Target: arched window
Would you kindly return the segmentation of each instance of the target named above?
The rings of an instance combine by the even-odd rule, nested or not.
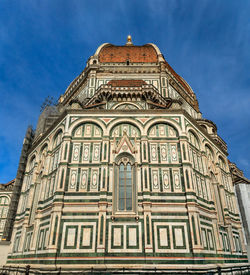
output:
[[[128,212],[135,213],[136,207],[136,202],[135,204],[136,196],[136,186],[135,178],[136,180],[135,173],[135,166],[133,157],[129,154],[121,155],[123,156],[118,156],[118,160],[116,162],[115,167],[115,171],[114,202],[114,212]]]
[[[190,160],[193,165],[193,168],[203,174],[203,163],[201,154],[200,149],[199,142],[197,136],[191,131],[188,132],[189,146],[189,156]]]
[[[205,145],[205,149],[206,155],[208,160],[212,162],[214,157],[214,154],[211,148],[207,145]]]
[[[0,205],[8,205],[9,203],[9,198],[5,196],[1,196],[0,199]]]
[[[188,135],[189,141],[194,147],[198,149],[200,148],[198,139],[194,133],[190,131],[189,130]]]
[[[62,130],[61,130],[55,135],[53,143],[53,149],[57,147],[62,141]]]
[[[220,168],[224,171],[226,171],[226,166],[225,162],[221,156],[219,156],[219,164]]]
[[[38,201],[40,193],[40,188],[41,178],[42,174],[40,172],[40,176],[39,174],[37,181],[34,186],[33,198],[31,208],[29,219],[29,223],[30,225],[34,223],[34,221],[35,217],[38,204]]]
[[[46,142],[45,146],[44,144],[40,152],[39,159],[39,167],[38,167],[40,171],[38,172],[41,172],[45,170],[47,165],[48,157],[48,146]]]
[[[7,218],[7,216],[9,205],[9,201],[10,201],[8,197],[6,196],[1,196],[0,199],[0,218]]]
[[[129,163],[126,165],[125,166],[122,162],[119,167],[119,188],[118,186],[119,191],[119,195],[118,210],[123,211],[131,211],[132,209],[132,171],[131,164]]]
[[[211,170],[213,165],[214,159],[214,155],[213,150],[209,147],[211,146],[205,145],[206,159],[206,165],[208,170],[213,171]]]
[[[34,155],[30,161],[29,167],[29,171],[30,171],[34,168],[36,160],[35,156]]]

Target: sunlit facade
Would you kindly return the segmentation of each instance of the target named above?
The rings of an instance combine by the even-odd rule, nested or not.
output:
[[[28,153],[27,163],[22,184],[22,189],[13,231],[11,252],[8,258],[8,265],[28,265],[41,268],[45,267],[69,269],[102,268],[112,269],[116,268],[163,269],[173,267],[184,268],[198,266],[215,266],[219,263],[223,265],[232,263],[241,264],[247,261],[240,219],[227,158],[227,145],[217,134],[217,128],[213,122],[202,117],[195,94],[187,82],[176,73],[167,62],[156,45],[134,46],[130,37],[125,46],[115,46],[107,43],[100,46],[94,55],[90,57],[84,70],[70,85],[60,98],[57,106],[48,106],[40,117],[34,139]]]

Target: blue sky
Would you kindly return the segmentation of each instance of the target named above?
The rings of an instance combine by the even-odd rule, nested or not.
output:
[[[237,163],[238,167],[250,178],[250,34],[250,1],[208,0],[161,0],[142,1],[136,0],[93,0],[89,1],[59,0],[25,0],[21,1],[1,0],[0,5],[0,123],[0,182],[7,182],[15,177],[25,132],[29,123],[35,127],[42,102],[49,95],[57,99],[65,90],[69,84],[84,68],[88,57],[93,54],[98,46],[105,42],[121,45],[125,43],[127,35],[131,33],[134,44],[140,45],[152,42],[158,46],[171,66],[190,84],[197,96],[203,117],[212,120],[217,124],[219,135],[227,142],[230,160]]]

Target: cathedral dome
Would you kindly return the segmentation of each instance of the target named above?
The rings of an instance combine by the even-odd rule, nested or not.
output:
[[[177,82],[185,91],[191,98],[196,99],[196,97],[192,89],[184,79],[176,73],[174,69],[170,66],[159,49],[155,44],[151,43],[146,44],[141,46],[133,45],[130,35],[128,39],[126,44],[122,46],[117,46],[109,43],[105,43],[99,46],[94,56],[98,59],[99,63],[128,63],[126,62],[133,63],[163,63],[166,69],[174,78]]]
[[[163,56],[160,51],[156,45],[150,43],[142,46],[137,46],[133,45],[131,36],[129,35],[127,38],[127,43],[122,46],[117,46],[109,43],[105,43],[99,46],[95,54],[97,56],[100,63],[124,63],[128,62],[135,63],[157,63],[163,59],[158,58]]]
[[[94,55],[90,57],[87,63],[87,66],[81,74],[70,84],[61,100],[65,104],[70,101],[70,98],[76,93],[78,89],[87,78],[93,78],[91,83],[98,83],[98,87],[103,84],[102,76],[101,75],[104,71],[107,73],[114,73],[112,77],[113,78],[120,81],[116,83],[108,83],[111,85],[120,86],[118,85],[134,87],[138,85],[141,86],[142,83],[131,83],[131,80],[135,77],[131,74],[140,74],[140,76],[137,80],[141,78],[146,83],[153,85],[163,97],[168,97],[176,100],[181,98],[199,114],[199,108],[195,93],[186,81],[179,75],[175,71],[168,63],[158,47],[152,43],[148,43],[144,45],[133,45],[131,36],[128,36],[126,45],[115,45],[108,43],[101,44],[97,49]],[[85,92],[85,97],[92,97],[94,90],[93,86],[89,87]],[[94,74],[101,76],[94,79]],[[128,82],[120,80],[126,78]],[[164,85],[159,83],[164,80]],[[167,73],[168,78],[163,77]],[[161,78],[158,77],[161,73]]]
[[[100,63],[113,63],[120,62],[124,63],[128,61],[132,63],[157,63],[158,61],[158,57],[157,53],[155,49],[152,45],[147,44],[142,46],[127,45],[123,46],[117,46],[110,44],[105,44],[101,49],[99,53],[98,58]]]

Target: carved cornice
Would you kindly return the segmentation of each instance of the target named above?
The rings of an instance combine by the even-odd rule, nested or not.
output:
[[[250,184],[250,180],[245,177],[242,170],[239,169],[236,165],[236,164],[229,161],[230,172],[231,172],[234,185],[235,184]]]
[[[126,87],[115,87],[111,85],[103,84],[99,88],[93,97],[88,100],[83,108],[89,108],[90,106],[94,106],[98,104],[102,104],[103,102],[112,101],[117,101],[121,102],[124,101],[128,102],[136,101],[139,99],[147,102],[150,104],[152,103],[155,107],[160,108],[169,108],[173,101],[169,98],[165,98],[160,95],[158,91],[153,85],[149,84],[138,86],[132,87],[134,86]]]

